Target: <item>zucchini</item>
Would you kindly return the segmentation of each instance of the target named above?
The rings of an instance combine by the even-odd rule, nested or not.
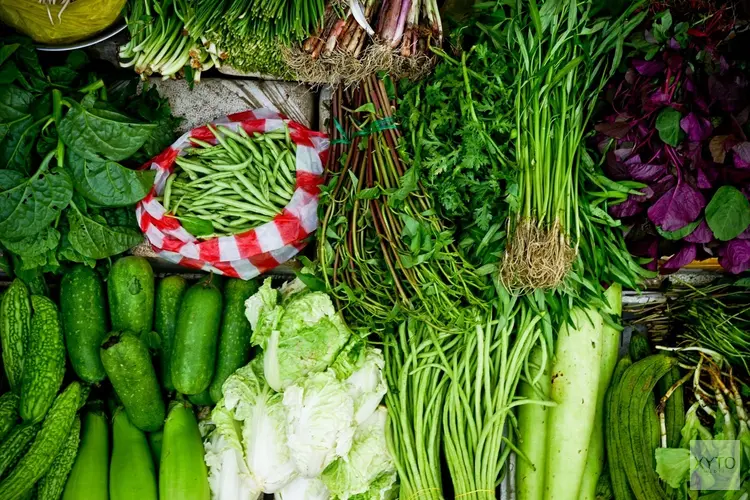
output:
[[[11,431],[0,447],[0,477],[3,477],[16,463],[28,449],[39,428],[39,424],[19,424]]]
[[[83,419],[81,441],[73,466],[65,485],[62,500],[108,500],[109,443],[109,427],[105,415],[98,411],[88,411]]]
[[[103,365],[115,391],[124,406],[130,420],[138,428],[148,432],[157,430],[162,427],[165,414],[165,408],[151,358],[147,348],[139,337],[131,332],[113,333],[103,342],[100,352]]]
[[[245,301],[258,290],[258,284],[254,281],[248,281],[237,279],[227,280],[224,290],[225,305],[222,315],[216,366],[212,381],[209,389],[212,402],[216,403],[223,397],[222,388],[224,381],[239,368],[246,365],[250,361],[251,335],[251,327],[245,315]]]
[[[64,341],[57,307],[48,297],[33,295],[31,301],[34,312],[31,323],[31,332],[29,339],[22,382],[20,408],[19,412],[22,419],[27,422],[34,423],[41,421],[52,404],[62,384],[65,371],[65,352]]]
[[[46,475],[37,483],[38,489],[37,500],[59,500],[63,493],[64,488],[76,458],[80,441],[81,421],[80,417],[76,416],[67,438],[57,455]]]
[[[152,331],[154,304],[154,277],[152,268],[146,258],[131,256],[118,259],[110,270],[107,286],[111,321],[113,330],[122,331],[131,331],[138,334],[146,333]]]
[[[210,500],[211,496],[206,465],[203,457],[204,451],[201,437],[196,419],[191,409],[180,403],[176,403],[170,411],[165,423],[163,435],[163,447],[160,464],[159,479],[159,499],[164,500]]]
[[[0,396],[0,442],[2,442],[4,438],[16,424],[18,419],[18,409],[20,399],[18,395],[12,392],[8,392]]]
[[[213,377],[221,315],[222,301],[221,291],[207,279],[206,281],[191,286],[186,292],[181,303],[176,328],[171,363],[172,380],[177,391],[184,394],[199,394],[208,388]]]
[[[159,430],[148,434],[148,439],[153,461],[155,467],[158,473],[161,456],[163,436],[163,431]]]
[[[618,451],[630,486],[637,499],[665,500],[671,496],[663,488],[653,466],[654,458],[653,425],[643,425],[645,413],[654,397],[653,391],[658,381],[676,365],[676,359],[662,354],[649,356],[633,364],[625,370],[618,385],[618,390],[613,392],[610,417],[615,423],[611,427]]]
[[[77,382],[71,382],[64,391],[57,396],[29,450],[15,467],[8,477],[0,481],[0,500],[15,500],[28,491],[30,487],[48,472],[60,449],[66,441],[81,403],[81,385]]]
[[[125,411],[119,409],[115,413],[113,420],[113,447],[110,468],[110,480],[109,491],[111,500],[157,500],[158,492],[156,474],[148,442],[145,434],[130,422]]]
[[[175,391],[171,376],[171,364],[172,348],[180,304],[187,287],[187,281],[179,276],[169,276],[159,282],[156,292],[155,319],[154,327],[161,339],[161,357],[160,361],[162,386],[168,391]]]
[[[105,305],[104,286],[97,272],[86,265],[77,265],[63,276],[60,287],[60,311],[68,355],[72,366],[79,378],[88,383],[95,383],[103,380],[106,375],[99,354],[99,348],[108,331]]]
[[[0,344],[2,348],[2,359],[6,376],[13,391],[19,394],[21,389],[25,349],[30,334],[31,322],[31,310],[29,290],[20,279],[15,279],[0,300]]]

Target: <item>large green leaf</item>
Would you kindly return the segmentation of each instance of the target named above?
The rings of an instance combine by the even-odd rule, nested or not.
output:
[[[70,227],[67,237],[73,249],[81,255],[93,259],[102,259],[119,254],[135,246],[144,240],[140,231],[130,228],[114,226],[110,227],[102,216],[94,215],[90,216],[81,211],[75,203],[71,203],[67,216]]]
[[[2,137],[2,142],[0,142],[0,166],[6,169],[18,171],[27,174],[31,174],[31,153],[42,126],[41,121],[35,121],[31,115],[25,115],[14,121],[4,124],[0,131],[0,137]]]
[[[90,159],[80,155],[69,149],[67,153],[66,165],[70,172],[77,191],[90,201],[105,207],[116,207],[132,205],[145,197],[152,186],[155,172],[151,171],[135,171],[127,168],[116,162],[102,159]]]
[[[38,233],[19,240],[7,240],[3,239],[1,242],[3,246],[13,253],[21,256],[25,258],[36,256],[57,248],[60,238],[60,233],[54,228],[50,226],[46,226]]]
[[[86,108],[75,102],[58,127],[58,134],[66,145],[76,151],[79,155],[96,160],[100,155],[110,160],[117,161],[125,160],[136,152],[150,136],[156,125],[135,122],[124,115],[108,110],[96,108]]]
[[[51,223],[70,202],[73,192],[72,183],[67,173],[59,168],[49,171],[43,168],[39,173],[27,179],[23,174],[10,170],[0,170],[0,234],[7,240],[18,240],[38,233]]]
[[[734,187],[726,185],[719,188],[705,209],[707,224],[713,232],[717,239],[724,241],[728,241],[735,238],[750,226],[750,204],[744,194]]]
[[[5,84],[0,86],[0,120],[7,122],[17,120],[28,114],[31,103],[33,99],[33,94],[14,85]]]

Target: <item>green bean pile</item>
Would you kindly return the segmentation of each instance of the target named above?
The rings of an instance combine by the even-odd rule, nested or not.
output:
[[[208,125],[217,140],[216,145],[192,138],[193,147],[188,148],[185,155],[177,158],[175,170],[168,178],[163,195],[160,199],[167,211],[182,221],[188,230],[196,236],[207,237],[225,236],[240,233],[259,226],[271,220],[282,211],[292,198],[296,184],[296,145],[292,142],[287,128],[267,133],[250,135],[241,128],[237,132],[221,126],[216,128]]]

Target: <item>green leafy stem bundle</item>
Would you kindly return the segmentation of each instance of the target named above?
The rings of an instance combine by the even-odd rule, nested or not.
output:
[[[321,196],[323,211],[317,255],[328,287],[356,325],[369,326],[379,331],[391,323],[409,317],[418,317],[440,328],[449,326],[461,315],[457,306],[468,304],[481,305],[487,270],[473,268],[459,252],[453,238],[453,230],[438,217],[432,200],[419,181],[417,169],[407,167],[397,148],[401,137],[394,121],[395,90],[389,81],[371,77],[354,91],[338,91],[334,99],[332,160],[328,167],[331,177]],[[344,120],[341,106],[355,110]],[[339,166],[337,154],[346,149]]]
[[[84,53],[70,53],[64,66],[53,66],[44,71],[31,44],[21,39],[0,44],[0,158],[0,242],[3,248],[16,256],[16,271],[40,268],[45,271],[57,271],[61,261],[84,262],[93,266],[94,261],[121,253],[143,241],[131,206],[144,197],[153,183],[153,173],[131,170],[120,162],[128,160],[138,165],[159,152],[171,142],[176,123],[165,100],[160,99],[154,88],[145,90],[137,97],[135,84],[118,84],[108,87],[96,74],[85,70],[88,63]]]

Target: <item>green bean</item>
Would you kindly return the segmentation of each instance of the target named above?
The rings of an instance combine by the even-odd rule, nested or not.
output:
[[[210,149],[215,148],[218,146],[213,144],[200,140],[196,138],[190,138],[190,142],[198,145],[205,149]]]
[[[226,150],[233,158],[237,162],[241,162],[242,158],[235,154],[233,150],[231,150],[226,141],[222,136],[222,134],[218,132],[218,130],[214,128],[209,124],[208,127],[217,140]]]
[[[193,185],[197,185],[206,181],[212,181],[220,179],[228,178],[233,176],[232,172],[218,172],[216,173],[210,174],[201,178],[197,181],[192,181],[186,185],[192,187]],[[203,184],[201,187],[211,186],[213,184]]]
[[[240,130],[244,133],[244,137],[233,132],[234,131],[228,130],[226,133],[228,137],[231,137],[238,142],[244,145],[247,149],[251,151],[256,160],[261,161],[262,157],[261,153],[257,146],[244,130],[240,126]]]
[[[165,184],[163,203],[164,207],[167,212],[169,211],[170,199],[171,195],[172,185],[178,174],[172,173],[168,178]]]
[[[257,203],[269,210],[274,210],[277,208],[275,206],[261,196],[257,196],[260,194],[257,190],[251,190],[249,194],[241,189],[240,187],[233,183],[232,187],[237,194],[245,200],[250,203]]]
[[[296,185],[296,157],[292,156],[291,152],[287,151],[285,153],[285,161],[282,165],[282,172],[289,182]],[[292,174],[294,171],[295,175]]]
[[[254,160],[251,155],[245,162],[237,164],[223,164],[213,163],[212,166],[215,170],[222,172],[234,172],[239,171],[246,170]]]
[[[253,205],[249,203],[245,202],[239,202],[229,199],[225,197],[216,197],[216,199],[219,203],[226,202],[226,204],[240,209],[246,209],[257,214],[263,214],[271,216],[275,216],[277,213],[266,208]]]
[[[214,173],[204,166],[200,164],[192,162],[183,158],[184,157],[178,157],[175,162],[193,179],[192,174],[198,173],[209,174]]]

